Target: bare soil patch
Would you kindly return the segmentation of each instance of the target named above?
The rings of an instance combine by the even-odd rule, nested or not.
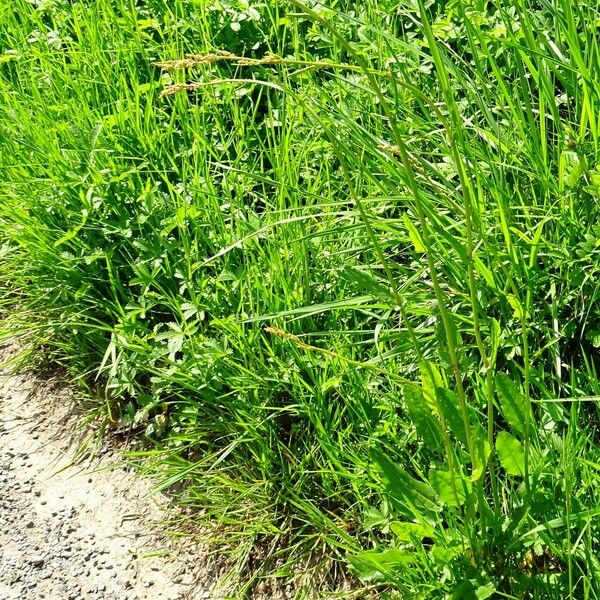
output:
[[[176,540],[157,534],[168,501],[164,496],[152,493],[151,484],[118,465],[120,458],[117,451],[108,449],[84,464],[72,463],[77,444],[72,434],[71,404],[73,399],[68,390],[28,373],[16,375],[4,368],[0,373],[0,596],[4,600],[121,600],[158,600],[215,599],[222,598],[215,588],[219,573],[205,548],[189,541]],[[0,349],[0,364],[14,352],[14,348]]]

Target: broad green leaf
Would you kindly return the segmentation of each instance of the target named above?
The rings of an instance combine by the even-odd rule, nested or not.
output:
[[[415,426],[418,434],[430,449],[440,449],[442,434],[439,427],[439,423],[434,416],[431,404],[427,402],[422,391],[412,387],[406,387],[404,391],[404,397],[406,404],[408,415]]]
[[[441,470],[432,470],[429,475],[429,479],[432,486],[435,490],[442,501],[448,506],[463,506],[466,497],[462,479],[455,474],[454,477],[449,471]]]
[[[496,387],[502,415],[513,430],[519,434],[524,435],[526,420],[531,418],[531,413],[528,411],[526,398],[517,384],[505,374],[499,372],[496,376]]]
[[[408,232],[409,237],[417,253],[425,253],[425,248],[423,243],[419,232],[406,213],[403,213],[403,220]]]
[[[466,580],[460,582],[453,590],[451,595],[449,597],[450,600],[476,600],[474,593],[474,587],[471,581]]]
[[[508,474],[518,476],[523,476],[525,469],[525,454],[521,442],[507,432],[500,432],[496,439],[496,449],[499,461],[502,466]]]
[[[500,324],[495,318],[491,318],[491,349],[490,354],[491,362],[495,363],[501,339],[501,335],[502,333]]]
[[[433,559],[440,564],[446,564],[456,557],[464,552],[463,545],[457,541],[453,541],[448,545],[442,545],[436,542],[432,547],[430,553]]]
[[[452,593],[449,597],[449,600],[477,600],[475,594],[475,589],[473,583],[469,580],[463,580],[453,589]]]
[[[477,271],[483,278],[490,288],[496,289],[495,281],[492,273],[487,267],[481,260],[478,256],[474,256],[474,264]]]
[[[559,157],[559,183],[561,192],[568,188],[574,187],[586,170],[586,164],[577,153],[571,150],[564,150]]]
[[[421,539],[425,537],[431,537],[434,531],[431,527],[417,523],[409,522],[394,521],[390,525],[390,529],[399,541],[406,542],[412,542],[416,539]]]
[[[522,524],[524,523],[531,509],[531,506],[525,504],[517,507],[510,511],[509,516],[505,518],[505,522],[503,525],[504,530],[508,531],[512,533],[517,532]]]
[[[486,600],[494,595],[496,591],[496,586],[491,582],[485,585],[480,586],[476,589],[475,594],[477,600]]]
[[[441,366],[448,368],[451,366],[451,361],[450,354],[448,349],[451,343],[454,348],[456,348],[459,355],[461,354],[462,340],[460,333],[456,326],[455,320],[452,315],[448,315],[449,317],[447,321],[448,330],[441,319],[437,319],[435,327],[435,333],[438,344],[438,353]]]
[[[518,298],[512,294],[507,294],[507,299],[513,310],[514,317],[517,319],[521,319],[525,313],[522,305]]]
[[[465,449],[468,446],[464,420],[458,406],[459,402],[455,393],[449,389],[441,388],[437,390],[438,394],[438,401],[446,422],[446,425],[451,433],[462,443]],[[491,449],[487,439],[487,432],[479,425],[475,411],[471,411],[470,416],[470,432],[474,452],[471,479],[473,481],[477,480],[481,476],[487,465]]]
[[[449,432],[453,435],[466,447],[467,441],[465,430],[464,421],[459,409],[459,402],[457,396],[453,391],[446,388],[438,388],[438,401],[448,428]]]
[[[409,516],[421,516],[423,512],[430,513],[440,511],[439,500],[435,491],[430,485],[414,478],[384,455],[377,450],[372,450],[371,454],[374,461],[380,470],[387,490],[396,509]]]
[[[389,519],[384,513],[377,509],[373,507],[369,507],[365,512],[363,522],[363,526],[367,531],[371,530],[375,528],[387,528]]]
[[[472,467],[471,481],[477,481],[483,474],[487,466],[491,452],[491,448],[487,438],[487,432],[479,425],[472,428],[472,433],[474,457],[473,456],[474,461]]]
[[[486,600],[494,595],[496,591],[496,587],[491,583],[484,585],[478,585],[478,581],[474,579],[470,580],[464,580],[454,589],[452,595],[450,596],[450,600]]]
[[[372,550],[364,551],[352,556],[349,556],[348,559],[358,576],[365,581],[375,581],[385,579],[395,571],[415,561],[415,555],[411,552],[393,548],[384,551]]]
[[[189,320],[197,314],[198,312],[197,308],[192,304],[188,302],[180,304],[180,310],[183,312],[184,320]]]
[[[438,318],[435,327],[435,333],[437,344],[437,349],[440,365],[444,368],[451,368],[451,358],[448,349],[446,333],[443,322]]]
[[[428,402],[433,409],[435,407],[436,389],[444,387],[441,375],[437,367],[430,361],[424,360],[420,362],[420,371],[423,391]]]

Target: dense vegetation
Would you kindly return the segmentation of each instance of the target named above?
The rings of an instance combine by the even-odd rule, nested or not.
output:
[[[66,369],[88,399],[91,425],[133,433],[142,444],[130,458],[168,487],[197,523],[212,523],[245,574],[237,593],[251,593],[260,577],[308,572],[298,593],[312,598],[354,573],[378,594],[409,598],[600,598],[600,495],[599,396],[600,148],[600,8],[595,2],[447,0],[282,1],[216,0],[0,0],[0,286],[4,336],[17,336]]]

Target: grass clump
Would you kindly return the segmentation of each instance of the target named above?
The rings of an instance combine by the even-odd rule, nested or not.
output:
[[[0,260],[6,335],[21,335],[35,346],[44,346],[97,401],[92,415],[100,426],[126,428],[144,442],[133,458],[203,519],[219,523],[222,540],[237,549],[241,564],[257,564],[252,548],[268,549],[255,574],[290,577],[301,562],[318,575],[322,556],[342,562],[380,593],[415,598],[596,598],[598,594],[598,379],[597,374],[599,237],[598,6],[561,0],[534,3],[440,2],[238,3],[17,0],[3,7],[0,23]],[[246,579],[239,594],[251,592],[257,579]]]

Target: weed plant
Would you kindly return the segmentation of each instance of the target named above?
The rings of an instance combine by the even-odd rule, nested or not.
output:
[[[404,598],[599,598],[600,592],[598,381],[600,236],[599,5],[586,1],[466,1],[262,2],[191,0],[0,0],[0,280],[3,336],[18,336],[63,366],[94,402],[89,414],[99,433],[114,428],[134,434],[141,444],[129,457],[188,508],[193,522],[217,524],[216,535],[234,551],[240,573],[239,595],[250,594],[262,576],[293,578],[299,565],[310,574],[297,593],[312,597],[341,581],[345,564],[378,594]]]

